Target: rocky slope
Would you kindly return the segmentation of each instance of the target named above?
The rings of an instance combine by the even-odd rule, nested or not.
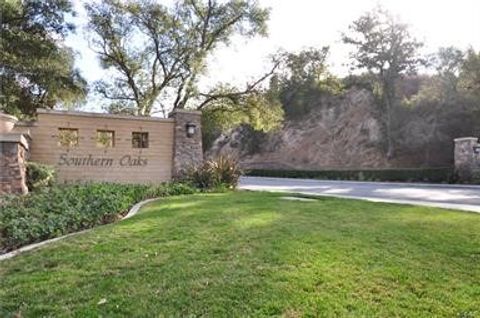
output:
[[[279,131],[270,133],[260,141],[250,140],[245,135],[244,129],[240,128],[219,137],[211,149],[207,152],[207,156],[216,156],[222,154],[228,154],[238,158],[244,168],[291,169],[360,168],[367,168],[387,167],[393,164],[388,162],[381,148],[382,139],[381,126],[371,93],[364,90],[353,89],[338,97],[326,97],[319,102],[320,108],[301,121],[288,121]],[[252,155],[247,143],[260,142],[255,148],[261,150]]]

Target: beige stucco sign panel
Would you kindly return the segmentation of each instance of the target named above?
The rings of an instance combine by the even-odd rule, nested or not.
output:
[[[130,183],[156,183],[170,180],[172,175],[174,124],[174,119],[144,118],[125,116],[118,116],[78,112],[49,111],[41,110],[38,115],[38,120],[30,131],[32,139],[31,148],[31,160],[51,165],[56,168],[58,176],[60,182],[93,181],[100,181]],[[62,146],[59,142],[60,129],[67,129],[78,130],[78,143],[73,146]],[[132,143],[132,133],[143,133],[148,133],[148,148],[135,148]],[[104,131],[113,132],[113,147],[103,147],[98,145],[98,131]]]

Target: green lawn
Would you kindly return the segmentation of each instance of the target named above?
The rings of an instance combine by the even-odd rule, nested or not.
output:
[[[24,317],[57,316],[96,317],[186,317],[236,317],[240,316],[331,317],[480,317],[480,215],[429,208],[325,198],[312,202],[284,201],[276,194],[242,192],[167,198],[144,208],[140,214],[126,221],[101,227],[86,234],[67,239],[39,250],[0,263],[0,318],[18,313]]]

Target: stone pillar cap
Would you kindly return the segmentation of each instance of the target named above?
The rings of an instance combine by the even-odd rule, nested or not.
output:
[[[12,131],[18,121],[18,120],[16,117],[2,113],[0,113],[0,133],[7,133]]]
[[[0,143],[17,143],[21,144],[24,148],[28,150],[29,148],[29,144],[27,138],[21,133],[0,133]]]
[[[181,109],[175,109],[170,112],[169,117],[177,113],[182,113],[191,114],[200,115],[203,113],[199,110]]]
[[[463,138],[458,138],[454,139],[455,142],[468,141],[474,141],[478,142],[479,138],[477,137],[461,137]]]

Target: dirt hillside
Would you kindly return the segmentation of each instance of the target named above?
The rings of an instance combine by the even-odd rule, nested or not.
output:
[[[218,138],[211,149],[207,152],[207,156],[215,156],[221,154],[229,154],[237,157],[245,168],[296,169],[347,168],[369,167],[374,168],[390,166],[381,148],[382,138],[381,128],[373,101],[373,97],[367,90],[351,90],[339,97],[329,97],[320,101],[321,107],[309,115],[306,119],[299,121],[288,121],[279,131],[270,133],[260,141],[248,140],[242,128],[237,129]],[[254,147],[258,150],[253,155],[247,144],[252,142],[260,142]]]

